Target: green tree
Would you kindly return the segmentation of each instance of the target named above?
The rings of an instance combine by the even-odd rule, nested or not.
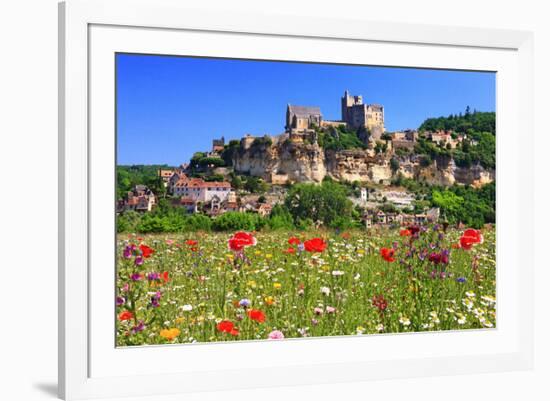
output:
[[[440,207],[442,211],[444,216],[448,221],[452,223],[456,223],[459,219],[464,202],[464,198],[455,194],[451,191],[447,190],[443,191],[435,190],[432,193],[432,201],[434,205]]]
[[[324,225],[329,226],[338,219],[344,218],[351,219],[352,215],[352,203],[347,197],[345,187],[337,183],[329,182],[324,182],[320,185],[310,184],[298,184],[293,186],[289,191],[285,200],[285,205],[292,215],[297,225],[308,218],[314,222],[321,221]]]
[[[257,177],[252,176],[247,178],[246,182],[244,185],[244,189],[252,193],[257,193],[261,194],[266,192],[268,189],[268,185],[262,179]]]
[[[394,174],[399,170],[400,166],[399,160],[395,158],[392,157],[390,160],[390,167],[392,171]]]

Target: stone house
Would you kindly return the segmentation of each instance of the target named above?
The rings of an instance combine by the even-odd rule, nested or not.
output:
[[[223,135],[220,139],[213,139],[212,142],[212,153],[214,154],[218,154],[222,151],[224,150],[225,143],[225,139]]]
[[[286,123],[285,127],[288,132],[296,131],[298,132],[307,130],[314,126],[320,127],[322,122],[322,115],[319,107],[301,106],[287,104]]]
[[[154,194],[147,186],[143,185],[136,185],[133,190],[128,192],[125,198],[118,201],[117,204],[117,212],[122,212],[128,210],[132,210],[140,212],[150,212],[156,204],[156,198]]]
[[[264,203],[258,206],[256,210],[257,210],[257,212],[260,216],[265,217],[271,214],[272,208],[272,207],[270,204]]]
[[[169,185],[170,179],[174,174],[174,170],[172,169],[159,169],[158,171],[158,175],[161,180],[162,180],[165,187],[168,187]]]

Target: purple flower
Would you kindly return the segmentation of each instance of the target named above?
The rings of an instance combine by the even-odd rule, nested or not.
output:
[[[151,298],[151,305],[149,306],[156,308],[160,306],[161,293],[160,292],[156,292]]]
[[[143,265],[144,261],[143,257],[142,256],[138,256],[135,258],[135,262],[134,262],[136,266],[140,266]]]
[[[429,256],[429,261],[434,263],[435,264],[439,264],[441,261],[441,254],[433,252]]]
[[[129,245],[127,246],[126,246],[123,252],[123,257],[127,259],[130,259],[132,256],[133,248],[134,247]]]
[[[152,272],[147,274],[147,279],[150,281],[155,281],[160,280],[160,274],[156,272]]]
[[[251,301],[249,299],[245,298],[239,301],[239,305],[244,308],[246,308],[250,306],[251,305]]]
[[[460,277],[455,280],[459,283],[463,283],[466,282],[466,278],[464,277]]]
[[[395,250],[399,249],[398,248],[398,242],[396,241],[395,240],[392,244],[392,248]]]
[[[145,329],[145,325],[142,320],[138,323],[138,325],[134,326],[131,330],[132,333],[135,334],[144,330]]]
[[[305,249],[305,247],[303,243],[299,243],[301,244],[298,244],[297,248],[299,252],[303,252]]]
[[[121,306],[125,304],[126,301],[124,297],[117,296],[116,299],[116,304],[117,306]]]
[[[450,251],[447,249],[445,249],[441,251],[441,263],[445,264],[445,265],[449,263],[449,261]]]
[[[137,281],[141,280],[141,274],[137,273],[133,273],[131,276],[131,280],[133,281]]]

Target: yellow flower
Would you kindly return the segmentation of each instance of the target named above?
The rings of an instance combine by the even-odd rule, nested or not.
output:
[[[261,253],[259,250],[257,250],[253,253],[258,256],[262,254]]]
[[[184,322],[185,321],[185,317],[180,317],[176,318],[175,322],[178,324],[180,324]]]
[[[275,299],[271,296],[268,296],[264,298],[266,304],[269,305],[273,305],[275,303]]]
[[[169,329],[164,329],[160,331],[160,336],[170,341],[171,341],[177,337],[182,332],[178,329],[176,328],[173,328]]]
[[[358,248],[357,253],[361,255],[365,253],[364,249],[359,249]]]
[[[266,254],[265,257],[267,259],[271,259],[272,258],[272,254]]]
[[[281,283],[275,282],[273,285],[274,288],[276,289],[280,289],[282,287]]]
[[[251,287],[252,288],[256,288],[257,285],[255,281],[253,280],[251,280],[247,282],[247,286]]]

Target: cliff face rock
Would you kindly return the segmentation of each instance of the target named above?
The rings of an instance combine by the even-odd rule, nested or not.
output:
[[[327,176],[335,180],[380,183],[387,183],[399,172],[403,177],[424,181],[432,185],[449,186],[457,183],[479,187],[495,180],[494,170],[488,170],[479,165],[467,168],[457,167],[451,158],[441,158],[436,160],[428,166],[421,166],[420,162],[416,156],[400,158],[399,168],[394,174],[390,164],[391,154],[375,154],[372,149],[363,150],[359,149],[337,151],[331,150],[325,150],[317,144],[294,143],[288,141],[274,145],[267,145],[242,148],[235,155],[233,159],[233,165],[236,172],[261,177],[269,182],[320,182]]]
[[[326,151],[326,164],[327,174],[332,178],[336,180],[367,182],[380,182],[380,180],[386,180],[391,179],[392,174],[388,159],[382,156],[376,156],[372,150],[346,150],[342,151]]]
[[[454,171],[454,175],[456,182],[465,184],[470,185],[474,187],[480,187],[486,184],[493,182],[495,179],[495,170],[488,170],[479,165],[476,165],[469,168],[464,168],[456,167]]]
[[[323,149],[316,144],[300,144],[284,143],[276,146],[270,146],[254,147],[247,149],[241,149],[233,159],[233,163],[235,171],[261,177],[270,182],[273,175],[287,175],[290,182],[321,182],[327,174],[325,162],[325,153]]]

